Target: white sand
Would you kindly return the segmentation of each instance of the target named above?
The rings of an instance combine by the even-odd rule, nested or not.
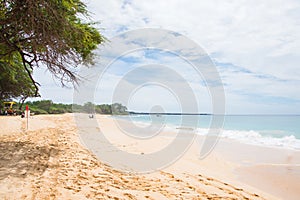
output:
[[[290,166],[298,162],[298,152],[277,150],[272,149],[258,148],[227,140],[219,142],[216,148],[205,160],[198,160],[199,148],[202,138],[198,138],[180,160],[166,168],[149,174],[130,174],[114,169],[101,161],[82,145],[77,133],[77,129],[72,113],[64,115],[55,115],[35,116],[29,120],[29,130],[26,130],[26,120],[19,117],[0,117],[1,130],[0,137],[0,199],[132,199],[262,199],[294,199],[300,194],[298,186],[299,168]],[[145,155],[168,145],[171,137],[158,136],[148,140],[137,140],[123,134],[111,119],[106,116],[97,116],[101,130],[114,145],[126,152],[139,154],[144,153]],[[256,156],[252,154],[258,152],[266,152]],[[277,153],[278,157],[270,156],[273,152]],[[277,162],[285,165],[272,165]],[[290,182],[289,176],[294,178]],[[262,167],[262,161],[266,161]],[[165,135],[174,133],[164,133]],[[279,190],[280,187],[285,189]]]

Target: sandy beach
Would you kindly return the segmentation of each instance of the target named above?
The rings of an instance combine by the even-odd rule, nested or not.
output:
[[[63,115],[43,115],[30,117],[28,131],[26,127],[26,119],[22,119],[18,116],[14,117],[0,116],[1,127],[0,136],[0,199],[7,199],[297,199],[300,194],[300,157],[298,151],[254,146],[241,144],[235,141],[221,139],[212,153],[204,159],[199,160],[199,146],[204,137],[197,137],[189,150],[176,162],[157,171],[143,174],[129,173],[112,167],[107,163],[100,160],[83,144],[78,133],[73,114],[65,114]],[[121,134],[113,119],[108,116],[97,115],[96,119],[100,124],[99,128],[108,135],[110,143],[125,151],[140,154],[146,154],[169,143],[168,137],[154,137],[153,141],[137,140]]]

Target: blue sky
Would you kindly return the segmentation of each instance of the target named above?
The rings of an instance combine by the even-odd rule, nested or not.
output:
[[[170,30],[181,34],[195,42],[205,51],[215,64],[223,83],[226,99],[226,113],[231,114],[300,114],[300,6],[300,2],[296,0],[252,1],[221,1],[217,0],[205,1],[181,1],[177,0],[169,1],[140,1],[136,0],[118,1],[106,1],[86,0],[88,8],[91,12],[91,19],[100,22],[98,28],[109,39],[117,35],[133,30],[143,28],[158,28]],[[201,77],[196,75],[182,59],[163,51],[149,49],[136,51],[122,57],[110,66],[97,86],[98,90],[95,94],[95,103],[110,103],[113,89],[126,73],[136,67],[153,63],[166,65],[179,72],[192,87],[198,102],[200,112],[211,112],[210,95],[205,86]],[[178,111],[180,106],[170,91],[166,90],[156,84],[143,87],[132,96],[132,101],[127,105],[131,110],[146,111],[150,110],[154,105],[159,104],[168,111]],[[41,93],[43,99],[51,99],[55,102],[72,103],[73,99],[73,88],[60,88],[59,81],[54,80],[45,69],[40,69],[35,72],[35,76],[42,86]],[[139,79],[145,79],[151,75],[159,74],[162,81],[164,72],[154,69],[140,74]],[[140,41],[137,40],[135,44],[126,44],[139,46]],[[100,59],[106,59],[103,54]],[[120,46],[120,51],[125,47]]]

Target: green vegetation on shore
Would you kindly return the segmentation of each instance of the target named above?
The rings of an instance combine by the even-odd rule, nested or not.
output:
[[[32,112],[36,114],[59,114],[77,112],[89,113],[104,114],[115,114],[119,115],[128,114],[127,112],[127,108],[121,104],[119,103],[115,103],[111,105],[109,104],[105,104],[97,105],[90,102],[88,102],[83,105],[73,104],[69,104],[55,103],[50,100],[43,100],[39,101],[32,101],[34,102],[29,101],[24,104],[28,105],[31,111]]]

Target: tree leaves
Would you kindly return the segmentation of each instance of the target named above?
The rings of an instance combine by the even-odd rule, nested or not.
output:
[[[14,56],[10,55],[11,59],[4,59],[0,60],[0,101],[6,99],[19,97],[21,101],[22,100],[35,95],[35,88],[30,79],[27,72],[22,65],[20,56],[16,54],[12,55]]]
[[[19,65],[22,65],[35,88],[35,95],[38,96],[38,83],[35,82],[31,75],[34,68],[41,65],[46,66],[53,75],[61,80],[63,87],[66,81],[76,83],[78,78],[73,69],[80,64],[85,64],[87,65],[92,63],[92,51],[96,49],[98,44],[103,43],[105,39],[91,23],[83,23],[79,16],[87,18],[88,14],[85,4],[78,0],[0,0],[0,62],[8,64],[12,72],[18,70]],[[17,53],[19,57],[17,61],[11,57],[16,55]]]

